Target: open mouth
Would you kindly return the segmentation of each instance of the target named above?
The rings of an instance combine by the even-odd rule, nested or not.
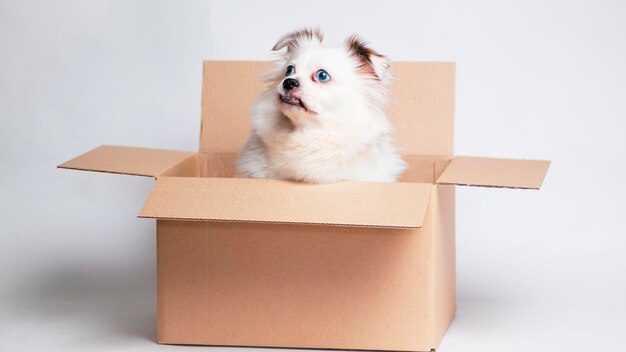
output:
[[[300,98],[292,96],[286,95],[280,95],[279,93],[279,99],[282,104],[287,106],[291,108],[296,108],[301,109],[307,111],[309,111]]]

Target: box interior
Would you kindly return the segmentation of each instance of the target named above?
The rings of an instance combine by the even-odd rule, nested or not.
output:
[[[208,177],[231,178],[238,177],[236,170],[236,161],[238,157],[238,153],[198,153],[191,157],[183,160],[158,176],[181,177]],[[401,175],[400,182],[423,183],[434,184],[445,169],[449,163],[451,159],[443,156],[424,156],[404,155],[403,157],[407,164],[407,170]]]

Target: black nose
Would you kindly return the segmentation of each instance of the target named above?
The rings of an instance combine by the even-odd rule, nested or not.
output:
[[[287,91],[299,86],[299,84],[297,80],[292,78],[288,78],[283,81],[283,89]]]

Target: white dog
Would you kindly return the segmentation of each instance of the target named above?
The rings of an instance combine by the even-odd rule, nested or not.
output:
[[[406,166],[392,141],[392,128],[383,111],[387,98],[388,86],[391,80],[390,63],[386,58],[370,48],[356,36],[348,37],[343,48],[324,48],[321,44],[324,36],[317,30],[305,29],[283,36],[273,48],[274,52],[287,48],[277,61],[275,69],[268,73],[266,80],[270,86],[257,99],[252,110],[252,132],[238,160],[238,170],[247,177],[258,178],[287,179],[312,183],[328,183],[346,180],[384,182],[394,182]]]

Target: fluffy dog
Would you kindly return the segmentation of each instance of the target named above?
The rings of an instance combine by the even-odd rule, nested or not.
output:
[[[323,35],[317,30],[305,29],[284,35],[271,50],[282,51],[275,63],[275,68],[264,77],[269,87],[256,99],[251,114],[252,129],[251,134],[241,153],[238,163],[239,172],[248,177],[257,178],[287,179],[312,183],[327,183],[348,180],[357,181],[394,182],[406,166],[392,140],[392,129],[384,112],[391,75],[389,60],[369,47],[355,35],[349,37],[342,48],[326,48],[322,46]]]

